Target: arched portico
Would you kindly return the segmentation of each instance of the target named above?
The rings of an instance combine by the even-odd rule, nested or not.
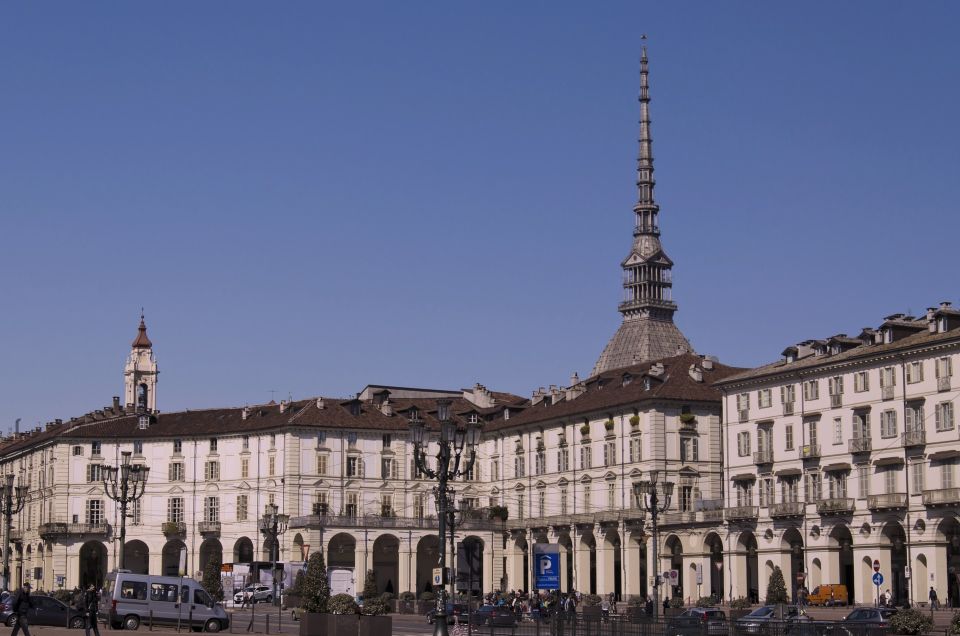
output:
[[[240,538],[235,542],[233,550],[233,563],[251,563],[254,559],[254,549],[253,542],[246,536]]]
[[[80,562],[80,570],[79,585],[81,589],[85,589],[90,584],[101,587],[105,579],[107,564],[107,550],[105,545],[99,541],[88,541],[82,545],[79,552]]]
[[[797,575],[806,575],[803,537],[798,528],[790,528],[785,531],[781,540],[781,552],[787,554],[789,559],[789,567],[783,567],[783,573],[787,590],[791,593],[790,599],[797,599],[797,589],[801,583]]]
[[[218,539],[212,537],[203,541],[200,547],[199,556],[198,570],[205,571],[212,558],[221,564],[223,563],[223,551],[221,543]]]
[[[166,542],[161,553],[161,566],[163,575],[172,576],[176,576],[180,574],[180,559],[181,551],[185,551],[186,547],[183,541],[179,539],[173,539]]]
[[[137,540],[125,542],[124,551],[124,567],[133,573],[140,574],[149,574],[149,551],[148,547],[144,542]]]
[[[396,595],[405,590],[398,589],[399,583],[399,539],[393,535],[386,534],[378,537],[373,544],[373,553],[372,557],[373,569],[375,573],[378,593],[390,593]]]
[[[460,545],[458,551],[457,576],[457,589],[462,593],[473,595],[482,595],[485,590],[483,586],[484,543],[478,536],[467,536]]]
[[[415,593],[419,596],[420,593],[427,591],[432,591],[432,569],[437,566],[439,559],[439,540],[437,535],[428,535],[423,537],[417,542],[416,553],[416,588]]]
[[[704,590],[716,599],[723,599],[725,591],[723,565],[723,541],[717,533],[711,533],[705,537],[704,544],[705,557],[702,567],[706,570],[703,574],[703,581],[708,587]]]

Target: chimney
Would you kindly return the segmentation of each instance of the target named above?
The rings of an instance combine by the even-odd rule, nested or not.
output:
[[[689,368],[689,374],[692,379],[696,382],[703,382],[703,374],[701,369],[697,365],[693,364]]]
[[[242,420],[246,420],[249,416],[249,408],[245,406],[241,411],[241,416]]]
[[[285,413],[288,409],[289,407],[289,403],[285,400],[281,400],[280,403],[280,412],[281,414]]]
[[[570,385],[571,387],[577,385],[580,381],[577,371],[574,371],[570,379]]]
[[[393,407],[389,400],[390,399],[385,399],[380,406],[382,414],[385,416],[390,417],[393,415]]]
[[[951,308],[952,304],[950,301],[944,301],[940,303],[940,309],[942,310],[946,310]]]
[[[316,402],[316,406],[318,410],[322,410],[326,407],[325,406],[323,398],[317,398]]]
[[[701,365],[704,370],[712,370],[714,367],[714,359],[710,356],[705,356],[702,360]]]
[[[113,396],[113,407],[114,411],[119,412],[120,410],[120,400],[119,396]]]

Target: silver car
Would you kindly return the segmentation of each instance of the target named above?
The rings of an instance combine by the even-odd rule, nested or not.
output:
[[[270,586],[263,584],[255,584],[248,586],[234,595],[234,601],[237,605],[243,603],[244,595],[247,595],[247,599],[249,603],[265,602],[269,603],[273,601],[273,593]]]

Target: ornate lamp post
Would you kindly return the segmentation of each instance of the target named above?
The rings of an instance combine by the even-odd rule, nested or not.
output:
[[[674,486],[674,482],[664,481],[658,484],[658,471],[653,469],[650,473],[650,480],[637,482],[633,486],[638,503],[645,510],[651,514],[652,520],[652,544],[655,579],[653,589],[653,617],[655,620],[659,609],[659,586],[661,578],[659,573],[658,548],[658,516],[669,508]]]
[[[130,464],[131,451],[123,451],[120,467],[101,466],[104,489],[107,496],[120,505],[120,528],[118,569],[123,569],[125,565],[125,546],[126,524],[128,506],[141,498],[144,494],[150,467]]]
[[[14,478],[13,474],[7,474],[2,489],[2,500],[0,504],[4,518],[4,535],[6,542],[3,553],[3,577],[4,589],[11,589],[9,563],[12,543],[10,539],[12,531],[12,517],[23,509],[28,487],[21,485],[14,486]]]
[[[469,423],[466,429],[459,429],[456,423],[450,419],[450,400],[437,400],[438,411],[437,418],[440,423],[439,448],[436,458],[436,470],[429,468],[427,464],[425,430],[424,422],[416,414],[411,418],[409,426],[414,447],[414,459],[418,470],[429,478],[438,480],[438,486],[435,490],[437,499],[439,534],[439,565],[442,571],[446,572],[446,536],[448,521],[448,481],[468,473],[473,467],[476,457],[476,449],[480,436],[480,423]],[[437,597],[437,603],[433,636],[447,636],[446,604],[442,586]],[[470,451],[462,468],[461,460],[466,449]]]
[[[266,511],[261,521],[261,531],[272,540],[271,544],[272,548],[271,552],[273,572],[273,595],[274,603],[281,607],[277,571],[277,565],[279,554],[279,536],[284,533],[287,529],[289,521],[289,515],[278,513],[278,506],[275,504],[267,504]]]

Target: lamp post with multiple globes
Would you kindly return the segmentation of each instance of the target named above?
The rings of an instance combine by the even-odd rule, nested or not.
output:
[[[652,522],[652,560],[654,565],[653,608],[652,617],[655,621],[659,610],[659,587],[661,580],[659,572],[658,549],[658,515],[669,509],[675,483],[664,480],[658,484],[658,471],[653,469],[650,473],[650,479],[633,483],[634,493],[639,505],[645,510],[651,514]]]
[[[6,542],[3,552],[3,581],[4,589],[13,589],[10,583],[10,554],[12,543],[11,539],[12,527],[12,517],[23,509],[26,499],[27,487],[23,485],[14,486],[14,474],[7,474],[2,488],[2,498],[0,504],[4,518],[4,538]]]
[[[120,505],[120,527],[118,569],[125,569],[125,550],[126,520],[128,516],[128,506],[143,497],[150,467],[130,464],[131,451],[123,451],[120,467],[101,466],[104,490],[107,496]]]
[[[427,462],[427,448],[428,442],[424,423],[415,412],[410,420],[409,426],[414,447],[414,458],[417,469],[429,478],[438,480],[438,485],[436,489],[439,533],[439,564],[441,572],[446,573],[446,545],[448,518],[448,482],[456,477],[465,475],[471,471],[476,458],[476,449],[480,436],[480,425],[475,422],[468,424],[466,428],[459,428],[450,416],[450,400],[437,400],[439,428],[438,451],[436,455],[436,469],[431,469]],[[437,594],[433,636],[447,636],[446,603],[442,584]],[[465,451],[470,451],[463,461]]]

